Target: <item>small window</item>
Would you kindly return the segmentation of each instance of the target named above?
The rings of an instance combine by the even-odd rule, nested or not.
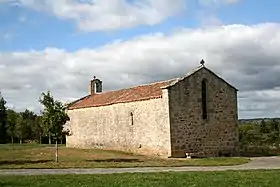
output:
[[[202,117],[203,119],[207,119],[207,82],[204,78],[204,80],[202,80],[202,88],[201,92],[202,102]]]
[[[131,111],[130,115],[131,119],[131,125],[134,125],[133,113]]]

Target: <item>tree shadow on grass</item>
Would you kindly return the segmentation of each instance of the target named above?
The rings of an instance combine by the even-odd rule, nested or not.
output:
[[[53,162],[53,160],[12,160],[10,161],[0,161],[0,165],[20,165],[29,164],[33,164],[44,163]]]
[[[0,180],[0,186],[3,187],[7,187],[5,186],[9,187],[13,185],[12,183],[1,182]]]
[[[138,159],[134,159],[120,158],[113,158],[111,159],[103,159],[89,160],[86,161],[90,162],[131,162],[129,163],[136,162],[145,162],[143,161]]]

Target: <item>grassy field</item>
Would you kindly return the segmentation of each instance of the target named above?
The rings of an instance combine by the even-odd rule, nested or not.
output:
[[[188,159],[163,159],[138,155],[116,151],[92,149],[83,149],[67,148],[64,146],[59,147],[59,163],[54,163],[54,146],[50,147],[49,145],[25,144],[21,145],[0,145],[0,169],[9,168],[97,168],[120,167],[130,167],[161,166],[213,166],[236,165],[246,163],[250,160],[246,158],[222,158]]]
[[[65,187],[63,186],[72,187],[121,187],[125,186],[134,187],[178,187],[182,186],[195,187],[280,187],[280,171],[244,171],[240,172],[236,171],[232,172],[194,172],[176,173],[172,172],[166,173],[149,173],[121,174],[99,175],[63,175],[41,176],[0,176],[0,187],[9,187],[14,186],[19,187],[23,186],[42,187]]]

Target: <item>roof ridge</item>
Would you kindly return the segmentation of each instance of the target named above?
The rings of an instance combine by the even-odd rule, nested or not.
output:
[[[133,86],[120,89],[112,90],[104,91],[106,92],[94,93],[99,95],[111,92],[114,92],[123,90],[127,90],[139,87],[142,87],[152,85],[157,84],[174,81],[178,79],[180,77],[175,77],[177,78],[173,78],[165,80],[154,82],[141,84],[139,85],[135,85]],[[90,96],[89,94],[88,96]]]

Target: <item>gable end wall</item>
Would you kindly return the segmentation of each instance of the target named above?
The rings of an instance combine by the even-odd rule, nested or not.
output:
[[[216,156],[229,153],[233,154],[237,154],[238,150],[238,131],[237,100],[237,91],[212,73],[204,69],[201,69],[192,75],[181,81],[169,88],[169,103],[171,131],[171,153],[173,157],[185,157],[186,152],[191,153],[195,153],[201,156]],[[207,81],[207,107],[208,119],[204,120],[202,118],[202,113],[201,82],[205,77]]]

